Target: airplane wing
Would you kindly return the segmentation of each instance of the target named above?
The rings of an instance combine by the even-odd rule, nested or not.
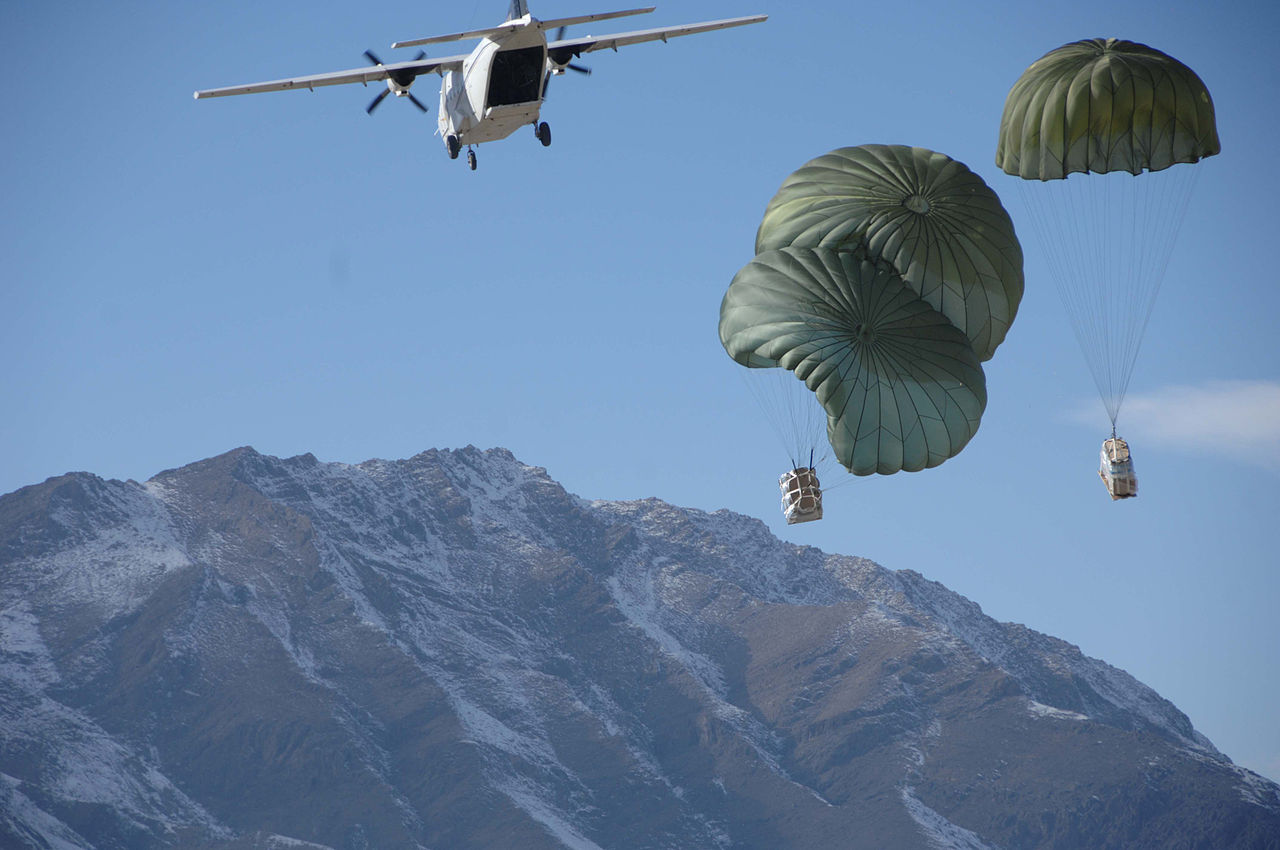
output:
[[[526,23],[516,22],[505,24],[495,27],[437,36],[399,41],[392,44],[392,48],[399,48],[495,36],[517,31],[525,27]],[[548,29],[653,12],[656,6],[616,12],[595,14],[537,22],[540,29]]]
[[[763,22],[767,19],[767,15],[749,16],[711,21],[665,28],[659,28],[620,33],[596,37],[592,36],[554,41],[548,44],[548,50],[553,60],[561,65],[584,53],[605,49],[616,49],[622,46],[660,40],[664,42],[671,38]]]
[[[495,27],[461,32],[444,35],[393,42],[392,48],[399,48],[481,38],[501,35],[518,31],[526,25],[519,23],[511,23]]]
[[[355,69],[243,85],[196,91],[194,95],[195,99],[295,89],[313,89],[317,87],[342,84],[379,82],[391,78],[405,86],[418,76],[429,73],[443,73],[453,70],[460,70],[466,57],[460,55],[441,58],[431,58],[380,65],[372,65]]]
[[[541,21],[537,24],[544,30],[577,25],[616,18],[652,13],[657,7],[650,6],[615,12],[591,14],[573,17]]]

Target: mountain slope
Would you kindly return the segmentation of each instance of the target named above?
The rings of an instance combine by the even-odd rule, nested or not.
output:
[[[778,542],[759,521],[722,511],[709,514],[654,501],[585,502],[503,450],[468,449],[355,465],[321,463],[309,455],[280,460],[244,448],[136,483],[71,474],[0,497],[0,843],[21,847],[360,847],[781,848],[1280,847],[1280,787],[1228,763],[1173,705],[1127,675],[1056,639],[985,617],[977,605],[916,574]]]

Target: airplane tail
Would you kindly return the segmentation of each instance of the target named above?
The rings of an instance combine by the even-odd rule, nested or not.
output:
[[[510,4],[507,20],[509,21],[516,20],[523,17],[529,13],[525,0],[513,0]]]

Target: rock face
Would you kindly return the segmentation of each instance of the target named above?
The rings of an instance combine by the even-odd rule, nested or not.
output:
[[[1058,640],[986,617],[976,605],[917,574],[779,542],[755,519],[677,508],[660,501],[586,502],[505,451],[467,449],[351,466],[237,450],[136,484],[74,473],[0,497],[0,846],[19,848],[835,848],[1280,848],[1280,786],[1230,764],[1175,707],[1136,680]]]

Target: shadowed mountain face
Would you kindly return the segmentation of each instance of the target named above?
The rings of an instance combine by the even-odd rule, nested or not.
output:
[[[710,514],[653,501],[585,502],[505,451],[468,449],[358,465],[323,464],[308,455],[280,461],[245,448],[137,483],[71,474],[0,497],[0,846],[23,848],[994,848],[1280,848],[1280,787],[1232,764],[1171,704],[1127,675],[1056,639],[987,618],[976,605],[919,575],[779,542],[756,520],[722,511]]]

